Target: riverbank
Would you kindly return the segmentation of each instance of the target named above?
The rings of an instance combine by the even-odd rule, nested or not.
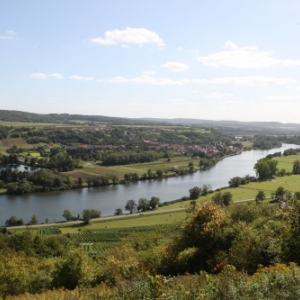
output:
[[[19,178],[7,183],[7,188],[0,189],[0,195],[16,195],[29,194],[39,192],[45,192],[62,191],[76,189],[95,187],[100,187],[141,182],[152,180],[161,180],[180,176],[184,176],[199,172],[205,171],[211,168],[224,159],[228,157],[241,154],[242,151],[220,157],[204,158],[203,160],[190,157],[178,157],[171,162],[162,160],[154,162],[148,163],[124,165],[111,167],[107,167],[96,164],[86,163],[83,169],[87,172],[85,173],[80,169],[68,172],[55,172],[49,169],[44,169],[37,167],[33,168],[27,165],[2,166],[2,170],[10,169],[13,172],[29,172],[28,174],[35,172],[39,173],[43,171],[42,181],[46,180],[47,186],[41,185],[39,180],[32,182],[34,179],[29,176],[23,175]],[[59,173],[68,177],[72,180],[71,182],[62,177],[55,178]],[[118,172],[118,176],[110,174],[107,170],[112,170]],[[6,177],[15,177],[18,175],[5,174]],[[205,164],[199,166],[200,162],[205,160]],[[48,186],[50,181],[54,181],[52,185]],[[93,173],[88,169],[93,168]],[[122,174],[122,180],[120,177],[120,171]],[[197,161],[197,167],[194,166]],[[66,184],[62,183],[66,180]]]
[[[17,195],[2,195],[0,198],[0,224],[4,225],[6,220],[13,216],[21,217],[25,223],[29,223],[33,214],[37,215],[39,223],[46,223],[46,218],[49,223],[63,221],[62,213],[65,209],[69,209],[74,217],[81,213],[85,209],[96,209],[100,211],[102,216],[112,216],[117,208],[123,209],[129,199],[133,199],[137,202],[139,198],[144,198],[149,199],[153,196],[160,198],[162,203],[189,196],[189,189],[196,186],[201,187],[205,184],[210,184],[213,190],[228,186],[228,182],[232,177],[237,176],[242,177],[246,175],[255,176],[255,172],[253,167],[257,160],[262,158],[269,154],[285,150],[291,148],[299,148],[299,145],[284,144],[282,148],[265,151],[257,150],[246,151],[238,155],[228,157],[222,160],[216,165],[208,170],[191,174],[184,176],[178,176],[166,179],[157,180],[141,181],[133,183],[120,185],[113,185],[102,187],[95,187],[62,191]],[[240,194],[234,194],[233,199],[239,200],[251,198],[255,198],[255,194],[258,191],[254,189],[248,194],[250,190],[244,189],[238,193],[249,196],[240,198]],[[180,208],[180,203],[175,203],[174,207]],[[265,190],[276,190],[270,187]],[[167,206],[173,208],[173,203]],[[277,167],[281,169],[280,162]]]

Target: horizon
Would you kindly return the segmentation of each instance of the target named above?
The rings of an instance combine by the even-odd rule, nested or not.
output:
[[[131,0],[102,2],[98,1],[67,0],[58,5],[52,1],[46,0],[41,3],[35,0],[23,2],[5,2],[0,13],[0,47],[1,109],[46,114],[53,113],[107,116],[120,118],[189,119],[217,121],[299,123],[298,112],[300,108],[300,36],[299,1],[293,0],[287,3],[277,0],[268,0],[256,3],[217,0],[212,2],[193,0],[188,2],[180,0],[146,1]]]
[[[123,116],[118,117],[105,115],[87,114],[83,114],[77,113],[74,114],[65,112],[61,113],[55,113],[51,112],[45,113],[38,113],[26,111],[14,110],[6,110],[0,109],[0,111],[16,112],[32,114],[43,115],[45,116],[50,115],[69,115],[73,116],[78,115],[76,116],[98,117],[113,118],[120,119],[139,120],[168,121],[183,120],[188,121],[188,120],[192,121],[211,122],[220,122],[247,123],[278,123],[284,125],[300,125],[300,121],[299,123],[289,123],[291,122],[286,123],[278,121],[246,121],[242,121],[230,119],[226,120],[220,119],[217,120],[207,119],[187,118],[183,117],[172,118],[168,118],[160,117],[162,118],[150,117],[121,117]],[[12,121],[6,121],[9,122],[14,122]]]

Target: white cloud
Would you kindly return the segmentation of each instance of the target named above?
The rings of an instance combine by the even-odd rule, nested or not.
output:
[[[0,39],[5,40],[10,40],[14,39],[15,35],[16,37],[16,32],[15,32],[12,30],[6,30],[5,34],[4,35],[0,35]]]
[[[164,67],[174,72],[181,72],[185,71],[189,69],[189,66],[183,63],[175,62],[168,62],[163,65],[163,67]]]
[[[61,74],[57,73],[48,74],[42,73],[34,73],[30,75],[32,78],[41,79],[53,78],[58,79],[62,79],[64,78]]]
[[[224,50],[216,53],[209,54],[205,56],[198,56],[197,59],[198,61],[210,66],[217,67],[223,66],[227,67],[238,68],[262,68],[271,67],[276,65],[285,67],[292,66],[300,66],[300,60],[293,60],[289,59],[283,60],[277,59],[273,57],[271,52],[263,51],[254,46],[246,47],[239,47],[231,41],[227,41],[224,46]]]
[[[120,43],[124,46],[124,44],[136,44],[140,45],[148,43],[155,43],[159,46],[164,46],[163,38],[162,40],[158,34],[152,31],[148,30],[144,28],[134,28],[128,27],[124,30],[116,30],[118,29],[106,31],[103,39],[102,37],[94,38],[90,41],[104,45],[114,45]]]
[[[261,98],[264,101],[269,101],[278,102],[286,104],[289,102],[291,103],[295,103],[296,100],[297,104],[300,99],[300,96],[298,95],[269,95]]]
[[[142,76],[134,78],[129,79],[128,81],[135,84],[147,84],[163,86],[170,85],[181,85],[180,81],[173,80],[165,77],[155,77],[147,75],[142,75]]]
[[[205,96],[205,98],[210,99],[222,99],[232,97],[232,94],[228,93],[226,93],[212,92],[214,93],[210,93]]]
[[[158,85],[162,86],[171,85],[197,84],[220,84],[244,86],[259,87],[274,85],[288,85],[293,84],[298,82],[291,78],[266,77],[262,76],[231,77],[216,77],[211,79],[201,78],[187,78],[175,80],[170,78],[162,77],[156,77],[146,74],[142,74],[141,76],[133,78],[127,78],[118,76],[108,81],[114,83],[124,83],[145,84]]]
[[[92,81],[93,79],[94,78],[90,76],[86,77],[78,75],[73,75],[69,77],[71,80],[78,81]]]
[[[292,84],[297,82],[295,79],[289,78],[267,77],[263,76],[247,76],[243,77],[226,77],[214,78],[210,81],[211,83],[220,84],[227,84],[242,85],[255,87],[255,86],[259,87],[259,86],[280,85],[285,85]]]
[[[10,36],[8,36],[0,35],[0,39],[5,40],[11,40],[14,39]]]
[[[147,75],[152,76],[150,75],[155,75],[155,71],[151,70],[145,70],[147,71],[143,71],[142,74],[143,75]]]
[[[180,52],[184,51],[184,48],[180,46],[176,48],[176,51]]]

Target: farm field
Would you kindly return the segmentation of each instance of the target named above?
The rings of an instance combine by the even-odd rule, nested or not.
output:
[[[20,122],[2,121],[0,119],[0,125],[4,126],[21,127],[54,127],[58,125],[57,123],[46,123],[24,122]]]
[[[108,167],[104,166],[96,165],[92,163],[83,163],[83,168],[68,172],[64,173],[74,178],[83,177],[81,178],[86,178],[90,176],[107,176],[116,175],[120,179],[124,179],[124,174],[129,173],[136,173],[140,175],[147,172],[150,168],[153,172],[160,169],[163,170],[168,170],[176,166],[180,168],[188,168],[189,162],[193,162],[196,168],[198,167],[198,160],[191,159],[183,156],[173,158],[169,163],[166,159],[160,159],[159,161],[146,163],[115,166]]]
[[[292,172],[293,168],[293,164],[295,160],[300,160],[300,154],[297,155],[283,156],[282,156],[274,158],[273,159],[278,161],[278,165],[277,166],[278,170],[285,169],[287,173],[288,172]]]
[[[0,150],[5,150],[13,146],[17,146],[19,148],[34,148],[40,145],[36,144],[28,144],[25,139],[21,138],[10,138],[8,139],[4,139],[0,140]]]
[[[141,215],[138,213],[131,215],[133,216],[123,215],[127,217],[119,217],[108,219],[103,218],[92,222],[88,225],[84,227],[72,226],[64,226],[60,227],[61,233],[77,233],[80,228],[83,230],[89,229],[87,230],[114,228],[129,228],[145,226],[164,225],[171,225],[178,221],[183,220],[188,216],[185,210],[181,210],[179,211],[174,211],[170,212],[170,211],[164,213],[158,214],[153,214],[147,215],[147,213]]]

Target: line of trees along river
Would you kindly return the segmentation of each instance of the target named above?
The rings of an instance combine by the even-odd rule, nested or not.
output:
[[[46,193],[42,193],[19,195],[0,195],[0,225],[4,225],[6,220],[13,215],[24,220],[25,223],[29,222],[33,214],[37,215],[39,223],[45,222],[46,218],[49,222],[65,220],[62,216],[64,209],[70,210],[73,215],[81,214],[84,209],[96,209],[102,211],[102,216],[113,215],[116,208],[124,208],[128,199],[132,199],[137,200],[142,197],[149,199],[153,196],[159,197],[162,202],[174,200],[189,195],[189,189],[195,186],[201,187],[204,184],[210,184],[213,189],[228,186],[228,181],[235,176],[255,175],[254,164],[260,159],[275,152],[283,151],[290,148],[299,148],[299,145],[289,144],[283,144],[281,148],[266,150],[253,150],[244,152],[238,155],[226,158],[210,169],[188,175],[159,180],[143,181],[126,185],[120,185],[104,187],[90,188]]]

